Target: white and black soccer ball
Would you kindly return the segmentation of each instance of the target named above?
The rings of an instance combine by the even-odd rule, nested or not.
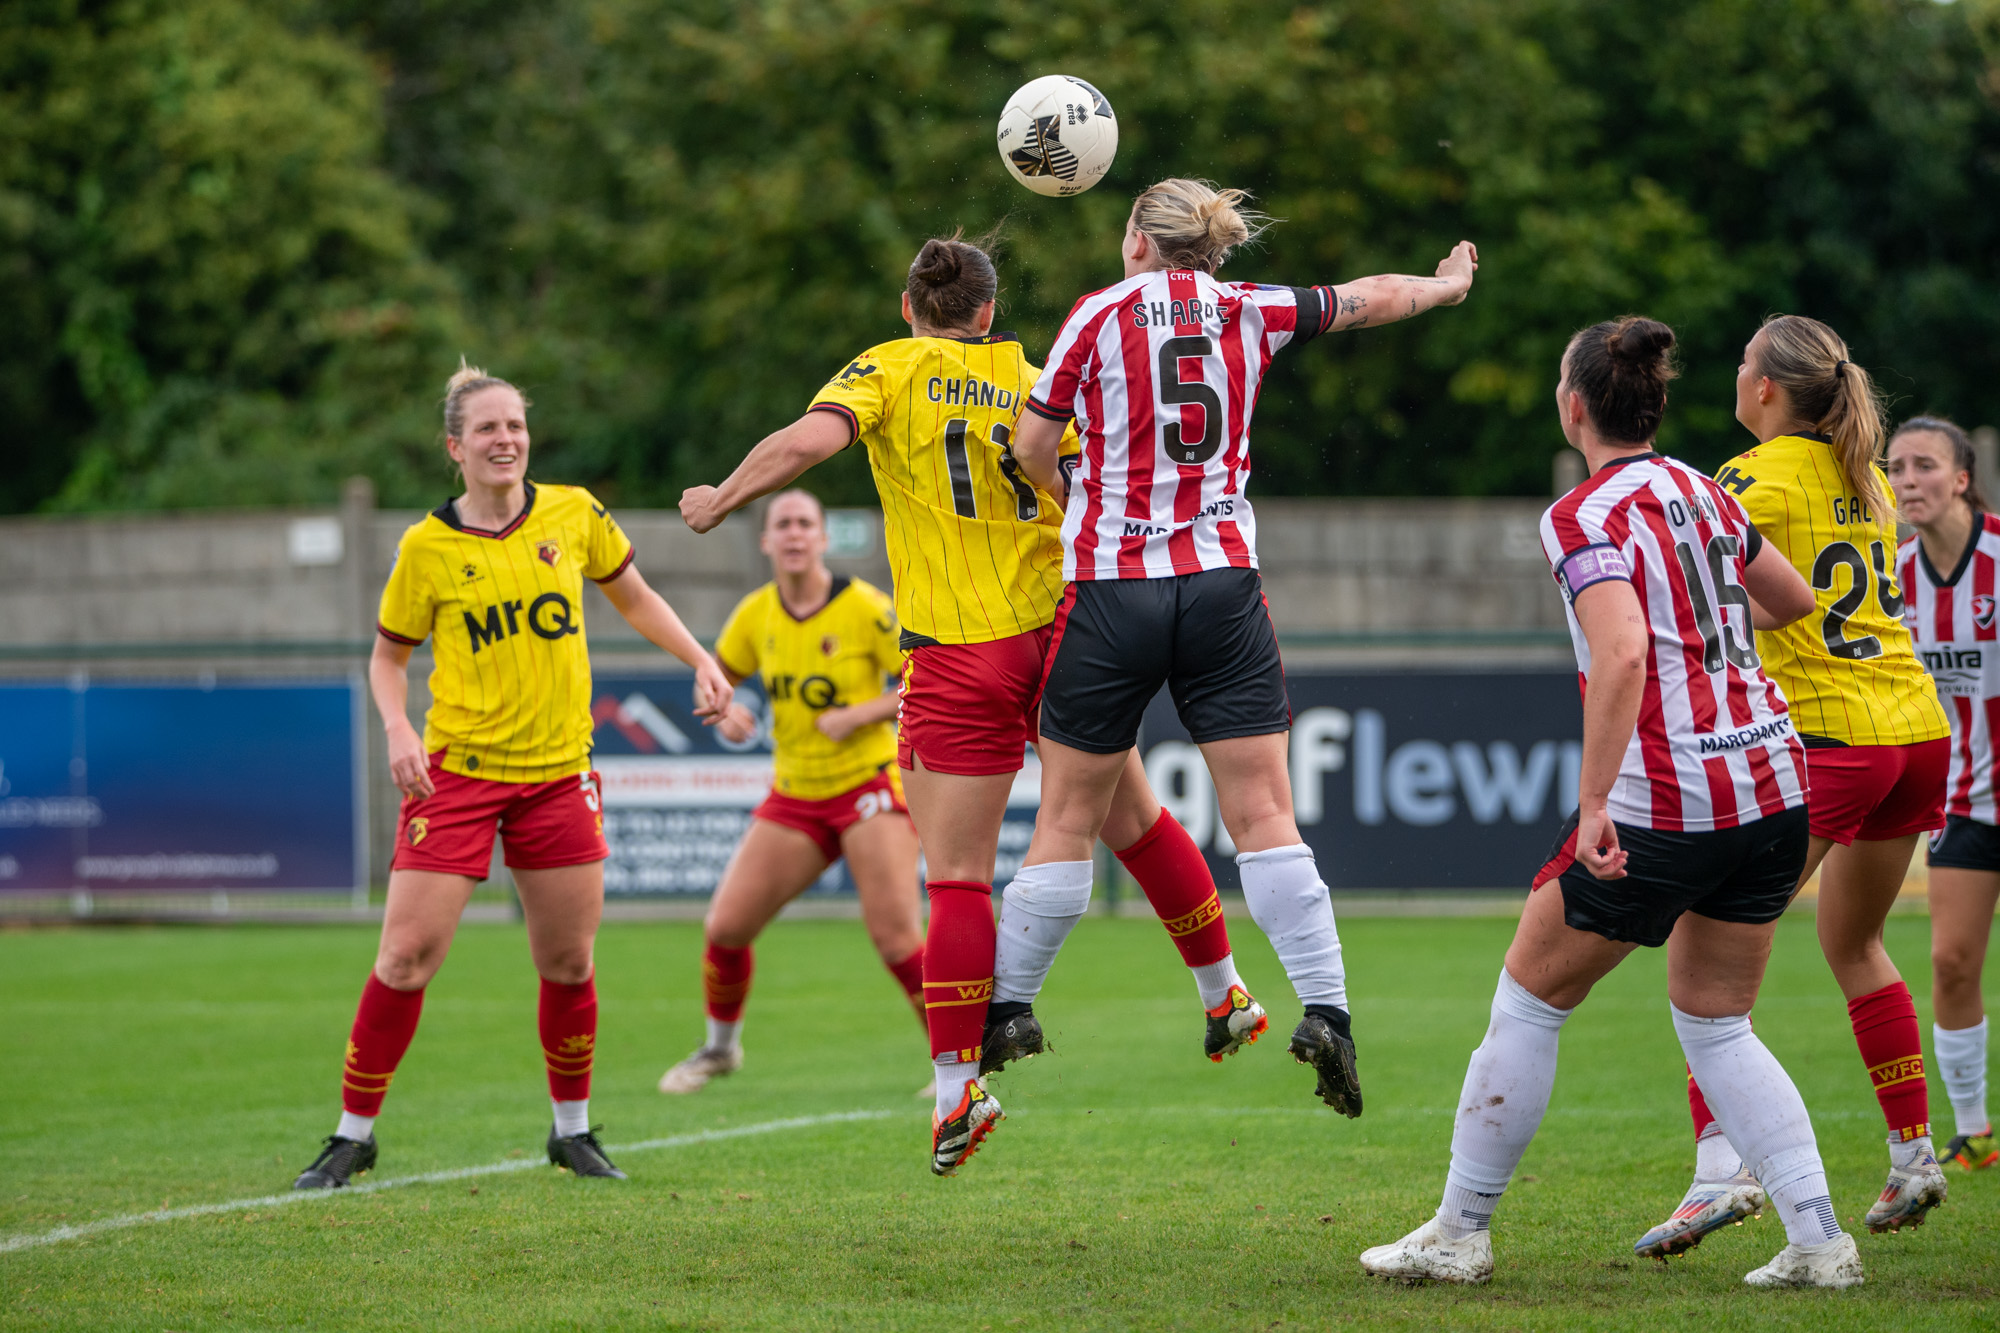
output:
[[[1091,83],[1066,75],[1048,75],[1025,84],[1010,97],[998,118],[997,139],[999,154],[1016,181],[1040,195],[1060,197],[1078,194],[1094,186],[1107,172],[1115,156],[1118,140],[1117,122],[1109,101]]]

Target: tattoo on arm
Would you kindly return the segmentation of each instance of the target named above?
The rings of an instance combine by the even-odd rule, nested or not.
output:
[[[1366,298],[1356,295],[1341,294],[1338,299],[1339,307],[1339,313],[1343,316],[1350,315],[1365,307],[1367,303]]]

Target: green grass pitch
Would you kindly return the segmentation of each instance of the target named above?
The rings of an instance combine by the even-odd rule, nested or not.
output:
[[[994,1081],[1010,1117],[958,1179],[934,1180],[926,1170],[928,1107],[912,1094],[927,1072],[919,1030],[854,922],[788,922],[760,942],[743,1071],[691,1099],[661,1098],[653,1082],[699,1036],[698,930],[690,925],[615,925],[599,945],[602,1027],[593,1108],[611,1145],[850,1111],[879,1116],[624,1154],[630,1182],[578,1182],[548,1167],[220,1212],[6,1250],[7,1239],[131,1213],[280,1194],[333,1126],[342,1040],[375,940],[362,928],[105,929],[1,933],[0,1326],[11,1329],[445,1328],[888,1329],[1655,1328],[1992,1328],[2000,1314],[2000,1172],[1952,1175],[1952,1200],[1914,1234],[1872,1238],[1853,1224],[1883,1180],[1882,1126],[1808,921],[1786,921],[1756,1020],[1811,1105],[1840,1215],[1858,1235],[1869,1281],[1853,1293],[1755,1293],[1739,1280],[1784,1242],[1775,1216],[1721,1233],[1671,1268],[1632,1260],[1630,1242],[1676,1203],[1692,1163],[1681,1065],[1665,1007],[1663,957],[1642,952],[1603,985],[1567,1027],[1552,1109],[1494,1223],[1498,1274],[1485,1290],[1405,1289],[1365,1280],[1354,1256],[1413,1227],[1436,1206],[1464,1059],[1480,1038],[1510,921],[1385,918],[1344,922],[1368,1114],[1351,1123],[1320,1107],[1282,1043],[1299,1013],[1273,956],[1248,921],[1233,929],[1243,973],[1272,1010],[1272,1033],[1220,1067],[1201,1059],[1194,989],[1155,923],[1091,918],[1078,928],[1039,1005],[1055,1051]],[[539,1157],[549,1121],[534,1029],[535,985],[519,928],[464,928],[385,1109],[376,1179]],[[1899,917],[1888,938],[1928,1021],[1926,921]],[[1933,1113],[1947,1130],[1950,1114],[1934,1078]]]

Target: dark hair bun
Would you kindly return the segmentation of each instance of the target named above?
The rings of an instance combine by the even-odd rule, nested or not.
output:
[[[1664,323],[1646,318],[1633,318],[1623,323],[1605,339],[1606,350],[1617,360],[1632,362],[1653,362],[1676,344],[1674,331]]]
[[[949,239],[933,239],[926,242],[910,269],[910,280],[931,287],[946,287],[958,281],[963,269],[959,243]]]

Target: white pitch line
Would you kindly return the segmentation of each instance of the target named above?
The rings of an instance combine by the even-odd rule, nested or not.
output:
[[[541,1158],[530,1157],[367,1182],[335,1190],[301,1190],[265,1196],[124,1215],[32,1233],[0,1237],[0,1253],[22,1250],[105,1232],[154,1223],[365,1194],[413,1185],[439,1183],[524,1170],[543,1165]],[[830,1124],[887,1118],[897,1113],[884,1110],[863,1110],[784,1119],[608,1146],[606,1151],[622,1155],[775,1133]]]

